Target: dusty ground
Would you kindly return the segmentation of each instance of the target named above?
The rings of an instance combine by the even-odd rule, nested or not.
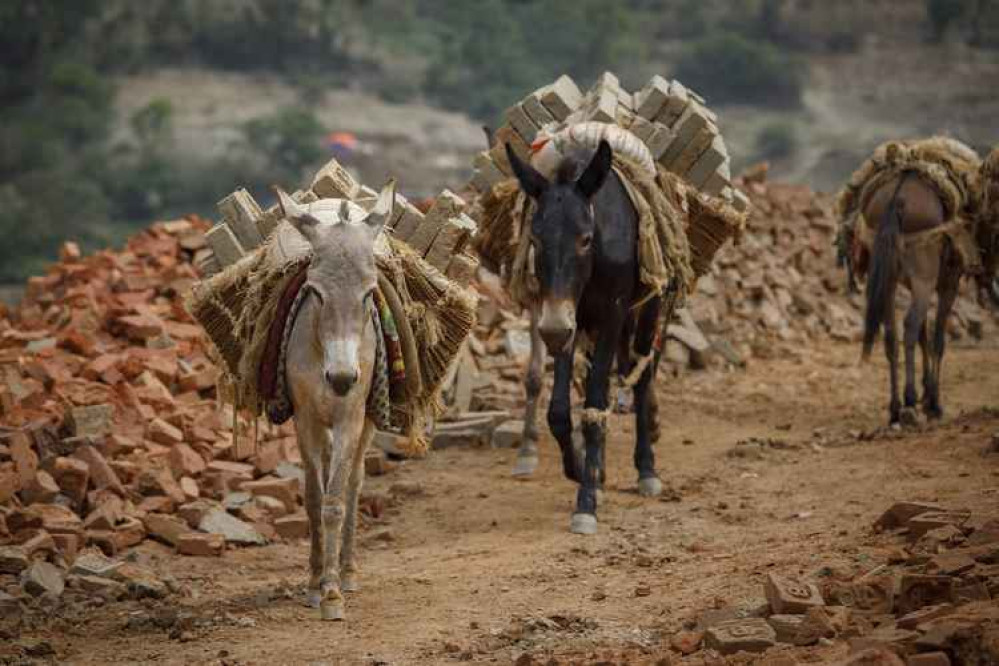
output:
[[[630,417],[616,417],[608,458],[608,480],[598,537],[579,537],[567,532],[574,491],[557,473],[552,440],[543,441],[543,463],[535,481],[517,482],[509,477],[514,451],[445,450],[370,482],[368,490],[386,491],[393,485],[400,503],[364,532],[364,590],[349,598],[347,623],[321,623],[316,612],[301,605],[307,553],[306,543],[229,552],[222,560],[176,557],[147,544],[139,556],[178,581],[183,593],[148,607],[132,602],[91,609],[62,609],[24,638],[49,640],[63,664],[356,664],[511,663],[527,653],[538,663],[654,663],[669,654],[668,637],[686,621],[712,605],[760,599],[766,572],[813,575],[823,568],[869,570],[884,561],[883,553],[894,537],[872,534],[870,523],[895,499],[934,500],[966,508],[994,507],[999,499],[999,457],[983,457],[983,449],[999,425],[999,342],[952,347],[945,365],[944,400],[949,413],[943,424],[899,434],[883,430],[886,378],[883,360],[860,368],[855,345],[834,345],[800,352],[799,357],[754,363],[744,372],[699,374],[659,381],[666,430],[657,451],[658,466],[670,492],[662,500],[643,500],[634,492]],[[747,437],[775,437],[776,444],[739,458],[730,452]],[[817,662],[841,656],[844,646],[797,649],[798,659]]]

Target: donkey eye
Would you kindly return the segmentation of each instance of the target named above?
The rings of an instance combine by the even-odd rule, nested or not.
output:
[[[579,243],[579,247],[581,251],[587,251],[591,248],[593,240],[593,234],[586,234],[580,238]]]

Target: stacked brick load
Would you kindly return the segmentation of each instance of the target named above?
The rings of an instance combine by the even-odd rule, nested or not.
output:
[[[393,217],[387,224],[387,230],[397,239],[405,242],[445,275],[464,287],[468,286],[474,277],[479,262],[464,249],[477,227],[475,221],[464,213],[466,202],[450,190],[444,190],[425,214],[401,194],[397,194]],[[218,207],[222,219],[204,234],[212,252],[201,258],[199,267],[204,275],[210,275],[234,263],[247,253],[260,246],[282,221],[276,205],[264,211],[245,189],[239,189],[220,201]],[[377,192],[357,182],[343,166],[333,159],[318,172],[308,190],[293,192],[292,198],[303,204],[323,199],[349,199],[370,210],[377,198]]]
[[[749,200],[733,186],[728,150],[718,127],[717,115],[706,107],[704,98],[677,81],[669,81],[656,75],[640,90],[632,94],[624,89],[615,75],[607,72],[584,94],[570,77],[562,76],[550,85],[538,89],[507,110],[505,116],[506,123],[496,132],[497,146],[476,156],[471,186],[480,193],[513,175],[502,145],[509,143],[518,156],[526,160],[530,158],[530,147],[540,129],[549,131],[589,121],[615,124],[631,132],[645,143],[657,163],[668,171],[682,177],[701,192],[710,196],[719,196],[731,202],[739,212],[747,210]]]

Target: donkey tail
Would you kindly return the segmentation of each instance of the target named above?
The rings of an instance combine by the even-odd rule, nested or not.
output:
[[[904,212],[904,202],[898,198],[902,186],[909,176],[908,172],[902,175],[890,201],[884,217],[879,225],[871,255],[871,266],[866,286],[866,308],[862,358],[867,359],[870,354],[876,337],[880,328],[893,314],[895,295],[899,275],[901,222]]]

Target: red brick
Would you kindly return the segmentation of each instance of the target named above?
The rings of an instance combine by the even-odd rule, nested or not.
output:
[[[68,496],[75,504],[79,505],[85,497],[89,480],[89,470],[87,464],[80,460],[73,458],[60,457],[55,460],[52,471],[52,475],[62,492]]]
[[[171,447],[168,457],[170,466],[176,476],[197,476],[207,468],[203,458],[189,446],[183,443],[178,443]]]
[[[244,478],[249,480],[253,478],[254,468],[252,465],[244,463],[218,460],[214,460],[208,464],[207,469],[211,471],[220,472],[230,474],[235,477]]]
[[[75,560],[80,548],[81,538],[79,534],[57,534],[51,535],[56,548],[60,553],[65,561],[70,564]]]
[[[169,470],[163,469],[153,475],[153,483],[155,488],[159,491],[157,494],[162,494],[167,496],[177,504],[182,504],[186,501],[186,497],[179,485],[175,480]]]
[[[40,504],[31,506],[28,510],[39,516],[41,520],[41,527],[51,533],[76,533],[82,529],[82,519],[71,510],[63,506],[55,504]]]
[[[200,524],[203,517],[210,511],[217,508],[218,504],[205,500],[197,500],[179,507],[178,514],[192,529],[196,528]]]
[[[150,314],[144,314],[121,317],[117,321],[123,326],[125,334],[129,339],[141,342],[162,335],[165,329],[164,322],[159,318]]]
[[[85,378],[91,381],[103,380],[106,381],[105,374],[115,368],[120,358],[118,354],[102,354],[93,359],[83,370],[81,374]]]
[[[29,559],[33,558],[37,553],[42,553],[51,554],[56,552],[57,548],[56,542],[53,535],[44,530],[36,530],[20,543],[20,547]]]
[[[131,547],[137,545],[143,541],[146,535],[146,530],[143,523],[137,519],[133,518],[125,518],[123,522],[116,526],[114,532],[118,548],[121,549]]]
[[[200,489],[197,482],[193,478],[185,476],[178,481],[181,488],[188,500],[197,500],[200,496]]]
[[[278,499],[284,503],[288,511],[294,511],[297,506],[298,483],[296,479],[263,478],[255,481],[247,481],[242,484],[241,489],[256,495],[268,496]]]
[[[214,368],[209,368],[201,371],[182,375],[179,379],[179,386],[182,391],[203,391],[215,388],[218,377],[218,370]]]
[[[182,535],[189,533],[191,529],[185,521],[175,516],[163,514],[148,514],[143,521],[146,530],[150,536],[169,545],[176,547]]]
[[[264,475],[272,473],[283,459],[283,452],[280,440],[267,442],[260,446],[254,459],[255,468],[258,474]]]
[[[95,357],[99,354],[98,350],[97,341],[91,336],[79,330],[71,330],[64,333],[59,337],[58,346],[72,353],[91,358]]]
[[[171,446],[184,441],[183,431],[160,418],[154,418],[149,424],[146,436],[151,440],[162,445]]]
[[[144,498],[138,506],[138,510],[148,513],[160,513],[171,514],[175,511],[176,505],[172,498],[163,495],[159,495]]]
[[[22,489],[28,487],[34,479],[37,472],[39,460],[37,455],[32,448],[32,441],[30,436],[23,432],[16,432],[10,440],[10,455],[14,462],[16,471],[20,480],[19,484]]]
[[[177,544],[177,552],[184,555],[209,557],[214,556],[221,556],[225,549],[225,540],[223,535],[219,534],[209,534],[197,532],[191,532],[181,536]]]
[[[95,530],[88,530],[85,535],[86,543],[87,546],[94,546],[100,549],[107,557],[114,557],[119,550],[118,541],[113,531]]]
[[[8,502],[21,488],[20,479],[19,475],[13,469],[7,470],[0,469],[0,504]]]
[[[73,456],[87,464],[93,486],[98,489],[108,489],[124,497],[125,493],[123,485],[115,472],[101,453],[94,447],[90,445],[84,445],[77,448]]]

